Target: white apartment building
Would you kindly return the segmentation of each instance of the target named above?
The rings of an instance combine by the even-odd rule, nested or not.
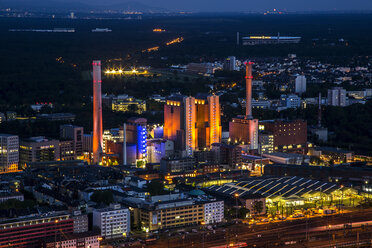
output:
[[[93,226],[99,227],[101,231],[101,236],[107,238],[111,238],[127,236],[130,231],[130,211],[126,208],[122,208],[120,204],[111,204],[109,208],[97,209],[93,210]]]
[[[298,75],[295,80],[295,93],[300,94],[302,94],[306,92],[306,77],[303,75]]]
[[[212,201],[204,204],[204,220],[205,224],[209,224],[222,222],[224,218],[224,201]]]
[[[91,236],[79,238],[70,239],[62,241],[47,243],[46,247],[63,248],[100,248],[100,242],[101,238],[99,236],[95,235],[96,236]]]
[[[328,89],[328,105],[335,106],[342,106],[342,107],[346,106],[346,90],[341,87],[333,87],[332,89]]]

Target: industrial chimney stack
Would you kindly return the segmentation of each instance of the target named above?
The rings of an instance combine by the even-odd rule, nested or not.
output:
[[[252,108],[251,104],[252,98],[252,78],[253,80],[252,73],[252,65],[255,63],[251,62],[246,62],[246,119],[252,119]]]
[[[318,102],[318,128],[321,128],[321,120],[322,116],[321,109],[321,92],[319,93]]]
[[[96,60],[92,62],[93,68],[93,164],[99,164],[102,160],[102,146],[103,140],[102,136],[103,132],[102,123],[102,105],[101,82],[102,84],[101,75],[101,61]]]

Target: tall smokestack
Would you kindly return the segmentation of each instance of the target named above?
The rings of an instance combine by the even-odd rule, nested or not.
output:
[[[251,105],[252,97],[252,65],[255,63],[251,62],[246,62],[246,119],[252,119],[252,109]]]
[[[322,118],[321,109],[321,92],[319,92],[318,105],[318,128],[322,127],[321,126],[321,116]]]
[[[127,163],[127,151],[126,144],[127,140],[126,135],[126,123],[124,123],[123,126],[123,165],[126,165]]]
[[[237,32],[237,43],[238,47],[240,43],[240,34],[241,33]]]
[[[103,141],[102,136],[103,132],[102,123],[102,106],[101,83],[102,83],[101,76],[101,61],[97,60],[92,62],[93,68],[93,163],[96,164],[100,163],[102,158],[102,145]]]

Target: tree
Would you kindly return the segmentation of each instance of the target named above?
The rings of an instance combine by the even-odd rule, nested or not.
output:
[[[241,219],[245,219],[247,218],[247,214],[251,213],[250,212],[250,210],[244,207],[243,207],[239,209],[238,213],[238,217]]]
[[[263,202],[261,201],[255,201],[253,207],[255,214],[261,214],[261,213],[263,210]]]
[[[103,203],[107,205],[112,204],[110,203],[114,202],[113,195],[111,191],[95,191],[91,197],[91,200],[97,203]]]
[[[164,186],[163,182],[154,180],[147,184],[148,193],[149,192],[151,196],[158,195],[162,195],[168,193],[164,190]]]

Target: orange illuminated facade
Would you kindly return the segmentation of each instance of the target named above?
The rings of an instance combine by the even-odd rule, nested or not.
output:
[[[258,148],[258,119],[246,119],[242,117],[242,118],[236,117],[238,118],[233,118],[231,122],[229,124],[229,132],[230,140],[234,143],[238,143],[246,145],[248,145],[251,150],[259,149]]]
[[[210,148],[211,144],[220,142],[222,130],[221,123],[221,117],[219,100],[218,96],[185,97],[179,95],[168,99],[164,107],[164,138],[175,141],[175,149],[185,151],[187,155],[191,156],[194,150],[206,148]]]

